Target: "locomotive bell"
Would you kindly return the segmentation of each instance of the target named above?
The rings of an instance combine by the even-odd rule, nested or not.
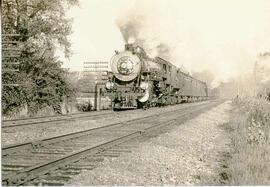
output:
[[[132,54],[132,52],[128,51],[124,51],[123,52],[119,52],[119,53],[114,55],[111,60],[111,67],[113,75],[119,80],[122,81],[126,81],[124,82],[130,81],[136,78],[138,75],[141,69],[141,63],[139,57],[136,55]]]

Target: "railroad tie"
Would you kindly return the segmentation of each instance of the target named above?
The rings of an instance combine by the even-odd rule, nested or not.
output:
[[[62,186],[67,182],[63,180],[64,181],[59,181],[57,180],[53,181],[55,180],[51,181],[44,180],[42,181],[37,183],[34,185],[43,186]]]
[[[82,161],[89,162],[103,162],[104,161],[104,157],[98,156],[95,155],[95,157],[91,156],[93,157],[87,157],[82,160]]]
[[[55,181],[63,180],[66,181],[72,178],[74,176],[70,175],[64,175],[57,173],[53,173],[53,174],[48,175],[50,176],[46,176],[43,178],[44,180]]]
[[[97,156],[110,157],[118,157],[121,155],[118,153],[112,153],[102,152],[96,155],[99,155]]]
[[[106,153],[130,153],[133,151],[126,149],[110,149],[106,150]]]
[[[76,175],[80,173],[81,172],[77,169],[76,171],[76,169],[68,168],[64,168],[57,170],[61,172],[61,174],[66,175]]]
[[[18,171],[23,169],[26,167],[9,167],[3,166],[2,169],[2,171],[8,172],[9,171]]]
[[[81,170],[94,170],[92,169],[96,168],[91,165],[72,165],[67,167],[69,168],[67,169]]]

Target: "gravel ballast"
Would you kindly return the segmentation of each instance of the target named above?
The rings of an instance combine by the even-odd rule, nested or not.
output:
[[[223,154],[229,150],[230,139],[224,128],[229,119],[228,111],[230,110],[231,106],[229,102],[226,102],[204,113],[193,119],[181,124],[169,132],[153,138],[146,142],[140,144],[139,148],[132,152],[123,154],[119,157],[105,159],[98,168],[88,171],[84,171],[69,181],[66,185],[214,185],[219,185],[219,173],[223,160]]]
[[[145,111],[141,110],[133,110],[128,111],[116,112],[111,115],[105,115],[97,118],[93,117],[79,119],[57,123],[48,123],[32,125],[22,126],[13,127],[5,129],[2,128],[2,146],[6,146],[12,144],[25,143],[23,142],[36,141],[42,139],[49,138],[70,133],[81,131],[94,128],[103,126],[121,121],[129,120],[151,115],[157,113],[176,110],[176,109],[180,109],[187,106],[199,105],[201,103],[192,103],[190,104],[184,104],[169,106],[163,108],[159,108],[155,107]],[[208,103],[208,101],[204,101],[204,103]]]

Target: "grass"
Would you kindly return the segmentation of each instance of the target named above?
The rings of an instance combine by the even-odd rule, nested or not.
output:
[[[230,185],[270,185],[270,103],[262,99],[248,98],[242,99],[238,98],[232,102],[233,108],[231,116],[232,116],[229,126],[231,128],[232,150],[233,150],[227,163],[228,166],[227,171],[229,177],[227,184]]]

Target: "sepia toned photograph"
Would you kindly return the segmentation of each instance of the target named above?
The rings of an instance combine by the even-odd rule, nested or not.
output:
[[[270,185],[270,0],[71,0],[0,0],[1,10],[1,179],[2,186],[245,186]]]

